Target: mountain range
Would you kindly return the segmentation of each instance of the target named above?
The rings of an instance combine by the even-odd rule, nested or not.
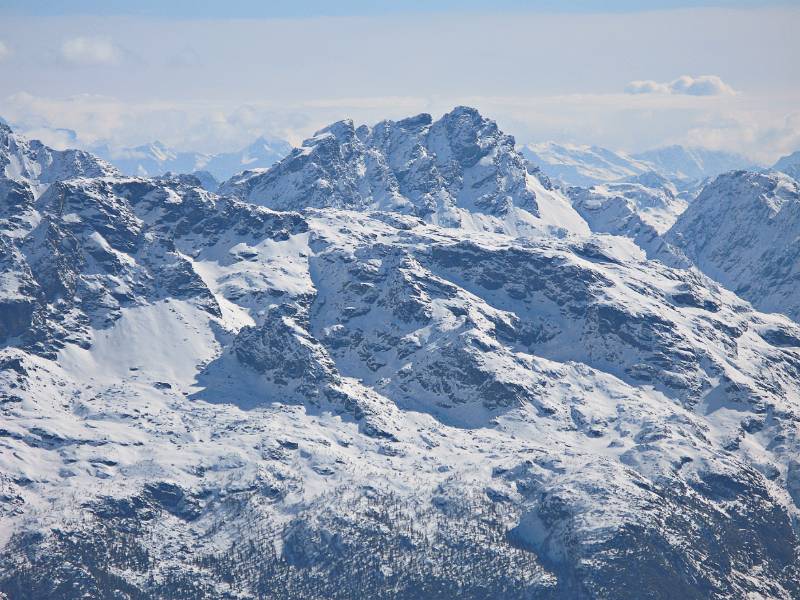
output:
[[[756,169],[757,165],[743,156],[727,152],[674,145],[634,154],[619,152],[596,146],[568,145],[551,142],[525,145],[521,149],[522,154],[539,167],[548,177],[567,186],[591,187],[592,185],[618,182],[652,172],[672,181],[681,189],[694,189],[700,183],[728,171],[739,169]]]
[[[516,149],[516,140],[472,108],[458,107],[436,120],[426,114],[364,127],[345,120],[324,128],[270,168],[244,171],[210,193],[195,175],[129,176],[87,153],[54,151],[3,128],[0,143],[0,520],[0,592],[11,598],[498,598],[719,599],[800,597],[800,335],[797,307],[798,182],[779,172],[732,171],[719,176],[688,201],[669,178],[647,170],[583,188],[558,186]]]
[[[177,151],[157,141],[149,144],[130,148],[112,148],[107,145],[100,145],[90,148],[93,152],[115,166],[125,174],[135,176],[160,176],[168,172],[185,173],[203,172],[211,175],[213,180],[205,178],[205,184],[212,188],[218,183],[245,169],[269,167],[282,158],[291,151],[291,145],[287,141],[265,137],[260,137],[247,147],[235,152],[208,154],[190,151]]]

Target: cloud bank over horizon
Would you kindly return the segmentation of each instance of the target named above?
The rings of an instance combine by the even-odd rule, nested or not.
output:
[[[800,146],[800,67],[794,57],[800,54],[800,9],[773,6],[747,9],[703,8],[607,13],[517,12],[477,15],[456,9],[428,14],[266,19],[163,19],[147,16],[7,16],[0,21],[0,115],[24,132],[33,132],[53,144],[133,146],[159,140],[177,149],[213,152],[236,150],[264,133],[297,143],[329,122],[348,117],[363,123],[427,112],[438,116],[458,104],[474,105],[523,143],[546,141],[594,144],[631,152],[677,143],[736,151],[766,164]]]
[[[648,94],[652,93],[663,94],[680,94],[696,96],[736,95],[736,91],[718,76],[714,75],[703,75],[694,77],[689,75],[684,75],[670,82],[662,83],[651,80],[640,80],[630,82],[625,89],[626,93],[633,94]]]

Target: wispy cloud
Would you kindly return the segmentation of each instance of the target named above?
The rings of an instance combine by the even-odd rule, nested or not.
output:
[[[0,40],[0,62],[1,62],[7,58],[11,53],[11,51],[4,41]]]
[[[695,76],[684,75],[676,79],[665,83],[649,80],[639,80],[630,82],[625,89],[627,94],[659,94],[705,96],[735,95],[737,92],[717,75],[707,75]]]
[[[631,152],[667,144],[688,144],[717,149],[734,149],[763,164],[772,164],[779,156],[800,148],[800,118],[794,98],[779,103],[774,97],[769,111],[761,110],[767,100],[751,93],[720,97],[711,103],[708,98],[688,95],[630,94],[585,94],[538,96],[371,97],[318,99],[293,104],[178,101],[138,102],[91,94],[57,98],[20,93],[0,99],[0,113],[23,132],[32,132],[62,146],[68,144],[90,147],[100,142],[115,147],[133,146],[157,140],[179,149],[215,152],[238,149],[262,134],[284,138],[296,144],[316,130],[340,118],[351,117],[358,123],[374,123],[387,117],[396,119],[427,111],[437,117],[457,104],[474,105],[522,143],[550,140],[573,143],[590,143]]]
[[[60,49],[60,54],[63,60],[70,64],[83,66],[114,65],[120,62],[121,52],[109,37],[88,37],[80,36],[65,40]]]

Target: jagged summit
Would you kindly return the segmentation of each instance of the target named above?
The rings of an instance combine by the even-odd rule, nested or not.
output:
[[[39,193],[53,182],[74,177],[98,177],[120,174],[117,170],[105,161],[88,152],[72,149],[60,151],[52,149],[37,140],[30,140],[16,133],[8,125],[0,125],[0,174],[9,180],[30,185]]]
[[[333,138],[342,143],[352,142],[355,138],[355,127],[352,119],[344,119],[333,123],[315,132],[313,138],[318,138],[323,137],[330,134]]]
[[[486,118],[473,108],[459,106],[435,122],[428,113],[397,121],[383,121],[373,126],[355,126],[352,121],[346,120],[335,123],[319,131],[283,160],[268,170],[245,172],[221,185],[220,192],[276,209],[295,210],[330,207],[399,212],[414,215],[433,223],[478,230],[499,229],[514,233],[553,230],[587,233],[588,229],[564,196],[548,187],[528,170],[525,159],[516,152],[514,138],[500,131],[494,121]]]

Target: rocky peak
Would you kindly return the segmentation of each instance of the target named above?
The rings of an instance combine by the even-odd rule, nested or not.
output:
[[[332,136],[339,143],[351,143],[355,137],[355,129],[353,121],[349,118],[333,123],[317,131],[311,139],[304,141],[303,146],[312,145],[320,139],[324,139],[328,135]]]
[[[454,109],[435,122],[428,113],[397,121],[385,120],[371,127],[363,125],[356,129],[351,121],[340,121],[321,130],[269,170],[246,172],[220,185],[220,192],[273,208],[298,210],[329,207],[390,211],[414,215],[438,224],[484,230],[503,230],[518,234],[543,228],[585,233],[589,230],[563,195],[537,179],[535,172],[529,173],[525,159],[514,149],[514,138],[500,131],[495,122],[482,116],[476,109],[461,106]]]
[[[19,182],[24,182],[33,186],[36,191],[40,192],[53,182],[76,177],[98,177],[120,174],[115,168],[103,160],[85,151],[73,149],[55,150],[36,140],[30,140],[14,132],[7,126],[3,125],[0,132],[0,176]]]
[[[452,151],[452,155],[465,169],[473,166],[492,151],[502,147],[513,152],[514,145],[514,138],[499,131],[495,121],[485,118],[474,108],[459,106],[443,116],[431,129],[431,135],[435,138],[441,135],[446,141]]]

